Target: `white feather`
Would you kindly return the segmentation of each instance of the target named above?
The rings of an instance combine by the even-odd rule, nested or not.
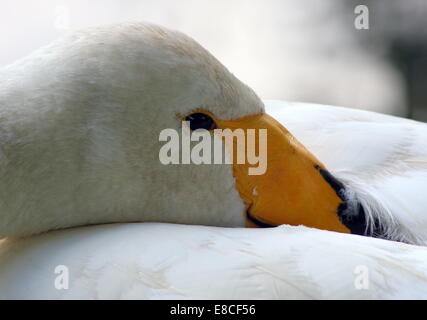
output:
[[[347,193],[364,206],[368,221],[378,220],[386,229],[386,236],[392,239],[412,243],[427,244],[427,199],[425,192],[427,188],[427,124],[401,118],[360,110],[320,105],[279,101],[265,101],[267,111],[287,128],[312,152],[323,162],[330,171],[348,187]]]
[[[0,246],[0,299],[372,299],[427,298],[427,248],[414,246],[383,240],[298,227],[283,226],[272,229],[239,229],[144,223],[137,224],[108,225],[67,230],[49,233],[24,240],[8,240]],[[69,290],[59,290],[55,288],[55,269],[56,265],[65,265],[69,271]],[[367,286],[358,286],[359,276],[366,276]],[[359,270],[364,270],[365,274],[361,275]]]

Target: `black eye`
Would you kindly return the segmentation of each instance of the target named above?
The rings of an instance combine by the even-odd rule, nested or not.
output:
[[[216,124],[212,118],[208,115],[203,113],[195,113],[188,115],[185,119],[185,121],[189,121],[191,130],[203,129],[210,130],[217,128]]]

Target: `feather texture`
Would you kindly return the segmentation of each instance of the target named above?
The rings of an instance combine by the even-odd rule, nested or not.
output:
[[[348,187],[348,195],[363,206],[371,228],[375,219],[383,226],[386,238],[410,243],[427,244],[427,199],[426,195],[427,185],[427,124],[411,120],[366,111],[337,107],[303,103],[296,103],[280,101],[265,101],[266,111],[278,120],[286,127],[312,152],[323,162],[330,171]]]
[[[8,240],[0,246],[0,299],[247,299],[372,299],[427,298],[427,249],[390,241],[305,228],[285,226],[269,229],[224,228],[144,223],[89,227],[52,232],[24,240]],[[55,288],[55,269],[56,265],[65,265],[69,271],[69,290],[59,290]],[[366,276],[366,285],[360,287],[358,281],[360,276]]]

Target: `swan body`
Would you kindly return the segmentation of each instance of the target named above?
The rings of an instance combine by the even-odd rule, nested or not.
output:
[[[135,223],[86,227],[47,233],[42,235],[21,240],[7,240],[0,246],[0,299],[7,299],[423,299],[427,298],[427,248],[384,240],[299,227],[284,226],[268,229],[225,228],[147,223]],[[55,280],[62,275],[54,272],[58,266],[66,266],[68,273],[68,289],[56,289]]]

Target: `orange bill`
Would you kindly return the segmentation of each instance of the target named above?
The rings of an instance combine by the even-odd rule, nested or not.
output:
[[[254,164],[247,161],[238,163],[238,150],[242,148],[242,144],[236,139],[229,140],[225,143],[228,148],[233,147],[233,168],[237,188],[246,206],[247,222],[247,227],[264,226],[275,226],[283,224],[300,225],[334,231],[349,233],[349,229],[341,222],[338,214],[343,201],[334,183],[327,177],[332,177],[321,162],[302,145],[297,139],[278,122],[267,114],[261,114],[230,121],[217,121],[219,129],[244,130],[247,138],[250,131],[255,131],[257,135],[253,140],[248,139],[243,145],[247,148],[246,153],[254,152],[260,155],[262,150],[266,150],[264,159],[259,160],[265,162],[255,170]],[[260,128],[265,129],[266,145],[262,143]]]

